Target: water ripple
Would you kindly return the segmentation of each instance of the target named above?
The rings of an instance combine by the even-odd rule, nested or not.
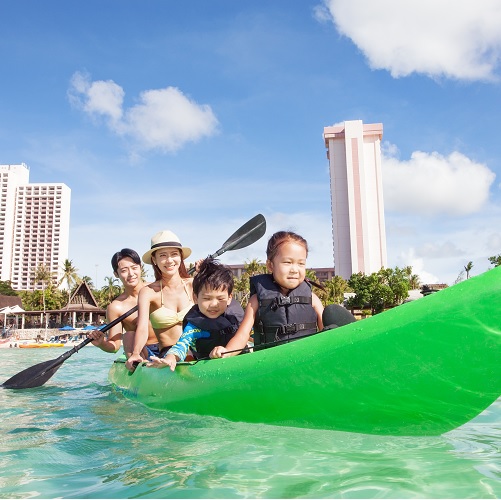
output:
[[[229,422],[219,418],[183,415],[151,410],[128,400],[111,389],[107,382],[107,373],[112,357],[90,347],[68,360],[45,387],[23,391],[0,391],[0,416],[2,420],[0,439],[0,498],[357,498],[501,498],[501,405],[498,401],[474,421],[441,437],[387,437]],[[30,365],[53,357],[54,353],[18,353],[24,350],[9,350],[0,354],[7,377]]]

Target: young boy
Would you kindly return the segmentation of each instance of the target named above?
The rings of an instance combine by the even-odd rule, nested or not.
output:
[[[193,293],[195,304],[186,315],[183,322],[183,332],[177,343],[171,347],[164,358],[151,357],[147,366],[161,368],[168,366],[173,372],[177,363],[184,360],[190,347],[196,359],[206,358],[214,347],[220,345],[226,345],[236,332],[243,318],[244,312],[238,301],[232,300],[233,280],[233,275],[231,270],[214,259],[206,258],[200,265],[198,272],[193,281]]]

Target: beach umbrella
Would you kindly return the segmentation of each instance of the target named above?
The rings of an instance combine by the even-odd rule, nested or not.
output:
[[[59,328],[59,330],[64,331],[69,331],[74,330],[76,329],[68,325],[67,325],[61,328]]]
[[[98,327],[93,325],[87,325],[81,330],[93,330],[98,329]]]

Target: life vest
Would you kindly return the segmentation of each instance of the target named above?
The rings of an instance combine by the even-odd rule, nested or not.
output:
[[[237,300],[233,299],[230,304],[222,315],[217,318],[209,318],[201,313],[198,305],[193,306],[183,319],[183,330],[188,322],[201,329],[210,333],[209,337],[196,339],[195,344],[196,353],[193,353],[196,359],[208,357],[213,348],[217,346],[226,346],[229,341],[235,334],[244,316],[244,312],[240,304]]]
[[[254,326],[254,345],[294,339],[312,334],[317,332],[317,315],[312,306],[312,294],[311,285],[304,281],[287,295],[282,295],[279,286],[273,279],[271,273],[250,277],[250,289],[251,295],[256,294],[258,301],[258,310]]]

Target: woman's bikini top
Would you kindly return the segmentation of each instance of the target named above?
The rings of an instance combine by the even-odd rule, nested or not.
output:
[[[186,308],[178,312],[170,310],[163,305],[163,283],[160,281],[161,290],[160,288],[161,304],[160,308],[154,311],[150,315],[150,320],[151,324],[154,329],[166,329],[183,322],[184,317],[191,308],[193,304],[193,302],[185,280],[183,280],[183,287],[189,299],[190,303]]]

